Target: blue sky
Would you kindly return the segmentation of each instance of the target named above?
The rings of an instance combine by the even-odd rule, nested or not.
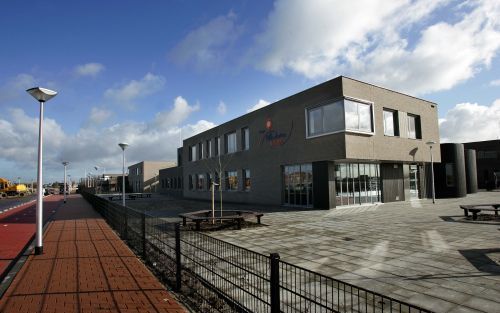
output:
[[[438,103],[442,141],[469,141],[495,139],[500,137],[500,20],[500,4],[495,0],[473,1],[426,0],[373,0],[343,1],[339,0],[209,1],[45,1],[1,2],[0,10],[0,177],[15,178],[19,176],[28,181],[36,177],[36,150],[38,105],[24,90],[34,86],[44,86],[58,91],[59,95],[45,105],[45,181],[61,180],[62,160],[69,160],[69,173],[77,179],[96,165],[110,172],[120,172],[121,160],[118,142],[125,141],[131,144],[127,154],[130,163],[144,160],[175,160],[175,152],[180,140],[241,115],[252,109],[275,101],[340,75],[344,75],[407,93]]]

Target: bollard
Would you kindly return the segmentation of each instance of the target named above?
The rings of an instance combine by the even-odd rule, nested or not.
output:
[[[270,285],[271,307],[271,313],[280,313],[280,297],[279,274],[279,263],[280,257],[278,253],[270,253]]]

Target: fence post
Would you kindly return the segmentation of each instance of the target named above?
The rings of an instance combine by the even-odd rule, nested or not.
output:
[[[175,244],[176,264],[176,275],[175,290],[180,292],[181,288],[181,256],[180,235],[180,224],[176,222],[175,227]]]
[[[271,309],[271,313],[280,313],[280,297],[279,274],[279,263],[280,257],[278,253],[270,253],[270,283]]]
[[[142,241],[142,256],[145,261],[146,259],[146,220],[146,216],[144,211],[143,210],[141,217],[141,223]]]

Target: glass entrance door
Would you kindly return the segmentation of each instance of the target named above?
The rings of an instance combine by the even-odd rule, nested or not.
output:
[[[418,178],[418,166],[416,165],[410,165],[409,168],[409,173],[410,193],[410,199],[417,199],[419,198],[419,194],[418,185],[419,187]]]

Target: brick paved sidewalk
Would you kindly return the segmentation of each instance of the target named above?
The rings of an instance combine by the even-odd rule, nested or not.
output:
[[[0,312],[8,313],[39,312],[187,312],[184,308],[172,298],[160,283],[117,236],[106,223],[80,195],[70,196],[67,203],[61,207],[48,227],[44,239],[44,254],[39,256],[31,255],[0,302]]]

